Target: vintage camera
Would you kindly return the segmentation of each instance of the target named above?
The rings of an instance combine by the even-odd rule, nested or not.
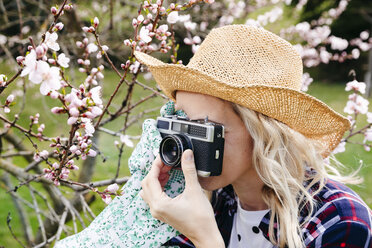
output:
[[[159,149],[160,157],[164,164],[176,168],[180,168],[182,153],[187,149],[191,149],[193,152],[197,171],[199,176],[205,177],[221,175],[222,169],[224,146],[224,127],[223,125],[208,121],[207,117],[203,120],[190,120],[187,118],[173,115],[162,117],[157,117],[157,127],[163,139],[162,140]]]

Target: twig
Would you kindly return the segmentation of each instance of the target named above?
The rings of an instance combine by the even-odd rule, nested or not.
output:
[[[39,229],[41,230],[42,237],[44,242],[48,241],[47,240],[47,238],[45,228],[42,220],[40,214],[41,211],[40,210],[33,191],[30,187],[29,190],[29,191],[32,198],[35,209],[36,214],[39,225]]]
[[[6,82],[5,86],[1,87],[0,88],[0,95],[4,90],[4,89],[18,77],[21,73],[23,69],[19,69],[17,73],[9,80]]]
[[[61,233],[63,229],[63,227],[65,223],[68,211],[67,207],[66,207],[61,217],[59,222],[59,226],[55,236],[57,238],[54,240],[58,241],[60,237]]]
[[[9,211],[8,213],[7,220],[7,224],[8,228],[10,231],[14,239],[24,248],[26,247],[22,244],[22,243],[16,236],[13,231],[10,224],[11,220],[12,219],[10,215],[12,214]]]

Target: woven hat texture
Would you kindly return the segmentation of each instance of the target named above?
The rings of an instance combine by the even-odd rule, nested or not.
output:
[[[349,120],[336,112],[320,100],[300,91],[303,69],[301,57],[291,44],[278,36],[262,28],[244,25],[229,25],[211,30],[190,61],[187,66],[176,64],[167,64],[147,54],[138,51],[134,53],[139,62],[148,66],[155,80],[166,95],[175,101],[176,90],[181,90],[211,95],[238,104],[266,115],[280,121],[309,138],[319,141],[324,146],[323,157],[327,157],[332,150],[338,145],[344,133],[350,126]]]

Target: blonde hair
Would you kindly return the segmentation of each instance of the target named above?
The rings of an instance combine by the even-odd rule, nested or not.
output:
[[[280,247],[304,247],[301,230],[305,224],[311,217],[316,203],[313,197],[324,187],[327,178],[334,178],[342,182],[349,183],[359,183],[360,181],[355,175],[357,171],[348,177],[343,177],[334,166],[325,163],[321,155],[323,147],[320,144],[306,137],[290,128],[285,124],[262,114],[246,108],[232,102],[233,109],[240,116],[252,138],[254,144],[252,156],[252,163],[258,175],[265,185],[262,190],[264,202],[271,208],[271,214],[269,226],[269,237],[271,242]],[[308,216],[299,224],[300,213],[305,207],[308,212]],[[274,232],[274,220],[278,225],[278,232],[276,238]],[[330,158],[333,163],[337,165],[342,165],[332,155]]]

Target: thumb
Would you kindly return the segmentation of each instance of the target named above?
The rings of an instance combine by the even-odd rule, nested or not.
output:
[[[193,151],[189,149],[183,152],[181,164],[185,179],[186,183],[186,187],[190,188],[191,187],[192,188],[196,186],[199,186],[194,158]]]

